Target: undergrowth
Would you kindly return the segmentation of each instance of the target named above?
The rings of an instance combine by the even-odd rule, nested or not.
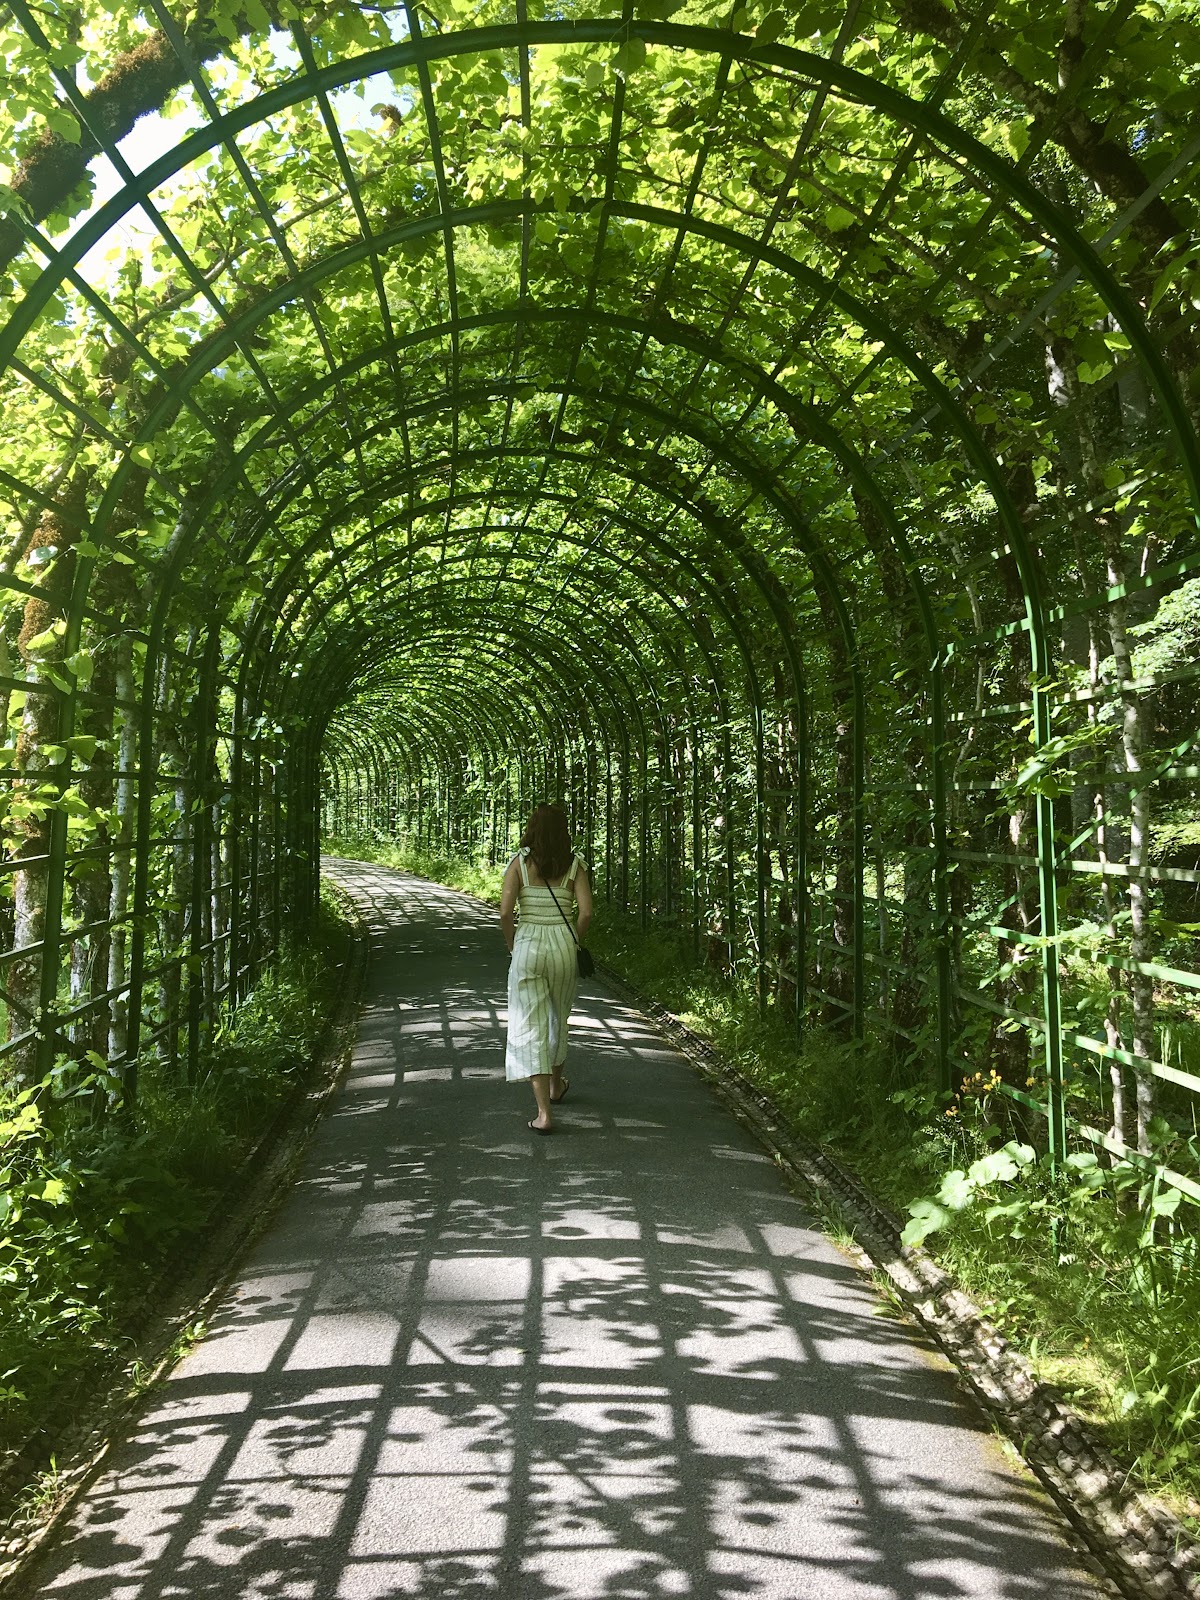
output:
[[[1157,1176],[1124,1161],[1103,1161],[1090,1149],[1074,1151],[1057,1171],[1006,1123],[993,1080],[979,1075],[965,1079],[949,1105],[912,1094],[917,1138],[928,1152],[933,1181],[908,1202],[907,1242],[922,1242],[968,1290],[1049,1381],[1104,1434],[1115,1455],[1131,1463],[1138,1482],[1169,1499],[1195,1525],[1200,1517],[1200,1458],[1197,1423],[1200,1412],[1200,1282],[1195,1208]],[[1150,1127],[1160,1156],[1171,1165],[1172,1129],[1157,1118]]]
[[[333,900],[323,900],[316,936],[309,945],[284,950],[210,1040],[201,1071],[191,1080],[154,1062],[142,1062],[136,1106],[124,1106],[118,1080],[98,1057],[87,1067],[62,1060],[43,1081],[6,1091],[0,1105],[0,1449],[7,1456],[41,1434],[48,1448],[76,1402],[107,1371],[116,1371],[132,1354],[135,1314],[168,1264],[181,1258],[209,1225],[236,1172],[311,1061],[330,1014],[348,933]]]
[[[1033,1365],[1093,1424],[1142,1486],[1167,1498],[1192,1523],[1200,1516],[1200,1457],[1196,1423],[1200,1408],[1200,1290],[1195,1209],[1126,1164],[1103,1167],[1089,1151],[1073,1155],[1065,1169],[1053,1174],[996,1102],[995,1080],[973,1074],[952,1097],[939,1093],[877,1045],[857,1046],[815,1027],[798,1040],[794,1020],[770,1008],[761,1016],[754,989],[735,985],[697,961],[688,937],[659,927],[644,932],[634,918],[614,917],[601,904],[588,942],[601,959],[716,1047],[775,1101],[798,1132],[834,1153],[883,1202],[909,1219],[907,1238],[921,1241]],[[342,852],[387,863],[496,900],[501,871],[368,846]]]

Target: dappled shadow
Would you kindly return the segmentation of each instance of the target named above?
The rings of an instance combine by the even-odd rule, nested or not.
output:
[[[781,1600],[1061,1599],[1096,1596],[1053,1515],[970,1414],[950,1375],[913,1332],[877,1315],[873,1291],[816,1230],[775,1169],[686,1066],[639,1019],[589,988],[572,1038],[572,1093],[551,1140],[527,1134],[528,1090],[503,1083],[503,953],[492,916],[445,891],[367,865],[339,864],[375,936],[368,997],[350,1076],[282,1212],[243,1270],[210,1333],[165,1386],[42,1568],[39,1593],[77,1600],[264,1596],[330,1600],[401,1596],[525,1600],[777,1597]]]

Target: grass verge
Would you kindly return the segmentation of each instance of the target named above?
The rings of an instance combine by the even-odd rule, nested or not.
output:
[[[168,1268],[186,1259],[209,1229],[240,1167],[311,1064],[338,997],[338,969],[348,953],[350,932],[333,897],[323,897],[315,936],[310,943],[284,950],[261,976],[253,991],[215,1033],[200,1072],[190,1080],[151,1061],[142,1065],[136,1109],[125,1111],[107,1074],[63,1063],[43,1082],[0,1099],[0,1283],[0,1461],[23,1474],[52,1465],[55,1439],[108,1377],[124,1369],[133,1354],[139,1324]]]

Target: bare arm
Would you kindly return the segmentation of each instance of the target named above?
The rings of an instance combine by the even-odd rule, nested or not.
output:
[[[518,861],[515,857],[507,869],[503,880],[500,907],[500,923],[506,946],[511,956],[513,948],[516,928],[515,917],[515,909],[521,881]]]
[[[578,906],[578,915],[576,927],[578,940],[582,943],[585,938],[592,919],[593,911],[593,896],[587,868],[581,865],[575,874],[574,885],[575,896]]]

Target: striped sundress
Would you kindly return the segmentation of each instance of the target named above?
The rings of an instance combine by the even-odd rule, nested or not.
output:
[[[517,902],[519,917],[508,981],[508,1028],[505,1066],[507,1079],[514,1082],[550,1072],[564,1063],[567,1051],[567,1026],[578,983],[576,945],[571,932],[556,906],[549,887],[529,883],[526,848],[519,852],[521,883]],[[573,924],[577,909],[574,888],[575,874],[583,863],[576,855],[561,883],[554,886],[554,897]]]

